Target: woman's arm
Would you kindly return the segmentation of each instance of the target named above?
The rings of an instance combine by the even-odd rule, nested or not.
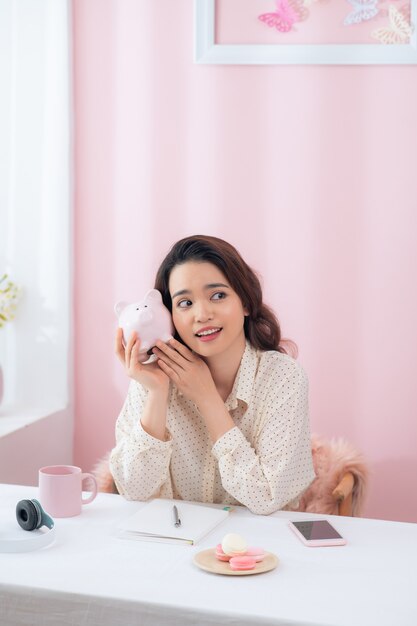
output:
[[[169,468],[172,450],[172,444],[169,433],[163,426],[163,433],[160,426],[166,422],[167,399],[147,393],[137,382],[132,381],[130,385],[128,395],[116,424],[116,445],[110,456],[110,469],[119,492],[129,500],[146,500],[159,494],[161,488],[164,484],[167,498],[171,489],[170,485]],[[165,420],[161,418],[160,411],[165,412]]]
[[[222,483],[225,490],[254,513],[261,514],[269,514],[282,508],[302,493],[314,479],[308,416],[308,381],[302,369],[298,368],[294,373],[290,392],[283,393],[282,388],[271,385],[267,394],[268,410],[268,417],[260,422],[264,422],[256,436],[254,447],[250,444],[241,431],[236,427],[229,431],[214,444],[212,451],[218,462]]]
[[[110,456],[110,469],[119,492],[127,498],[134,500],[146,500],[158,494],[161,486],[165,483],[167,497],[169,497],[170,484],[168,480],[171,449],[170,437],[166,430],[166,423],[169,388],[169,379],[155,363],[146,364],[142,363],[149,357],[140,353],[140,340],[136,333],[132,333],[126,345],[124,344],[122,329],[118,328],[116,333],[115,342],[115,353],[124,367],[127,375],[132,379],[127,398],[116,424],[116,445]]]

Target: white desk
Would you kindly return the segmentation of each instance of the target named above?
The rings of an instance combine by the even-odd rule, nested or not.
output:
[[[119,521],[139,508],[141,503],[127,502],[118,495],[100,494],[77,518],[56,519],[56,542],[43,550],[24,554],[0,554],[0,626],[102,626],[220,624],[253,625],[257,624],[335,626],[417,626],[417,524],[411,524],[326,516],[349,541],[345,547],[305,548],[287,527],[288,519],[305,519],[319,516],[281,512],[268,517],[254,516],[244,509],[236,508],[228,520],[195,546],[186,546],[123,540],[115,536],[114,527]],[[276,554],[281,561],[274,571],[257,576],[231,577],[213,575],[198,569],[192,562],[193,553],[216,545],[227,532],[239,532],[253,545],[259,545]],[[37,497],[37,488],[7,485],[0,485],[0,532],[5,532],[15,520],[14,510],[19,499]]]

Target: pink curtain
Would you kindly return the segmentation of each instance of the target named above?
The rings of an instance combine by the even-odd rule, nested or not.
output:
[[[417,91],[416,70],[411,66],[201,66],[193,64],[193,15],[190,1],[74,1],[75,143],[75,322],[76,461],[87,471],[113,443],[114,423],[127,389],[127,381],[113,354],[114,301],[135,299],[153,284],[155,270],[171,244],[180,237],[201,232],[229,239],[262,277],[266,301],[276,310],[285,335],[297,341],[300,361],[309,374],[312,430],[323,436],[344,436],[362,451],[373,469],[366,515],[417,522],[417,510],[409,496],[417,490],[417,437],[415,368],[417,303],[415,284],[417,234],[415,164]]]

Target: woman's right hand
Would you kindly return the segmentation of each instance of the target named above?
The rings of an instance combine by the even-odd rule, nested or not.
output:
[[[116,333],[115,346],[116,355],[124,366],[128,376],[139,383],[146,389],[151,392],[162,392],[167,393],[169,388],[169,378],[161,369],[156,362],[144,365],[143,362],[149,358],[147,354],[140,354],[140,340],[135,332],[132,333],[126,345],[123,344],[123,332],[121,328],[118,328]]]

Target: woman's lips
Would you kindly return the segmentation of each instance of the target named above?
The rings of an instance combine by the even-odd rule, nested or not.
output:
[[[198,340],[202,341],[203,342],[207,342],[215,340],[219,335],[222,329],[219,329],[219,330],[215,332],[208,335],[196,336]]]

